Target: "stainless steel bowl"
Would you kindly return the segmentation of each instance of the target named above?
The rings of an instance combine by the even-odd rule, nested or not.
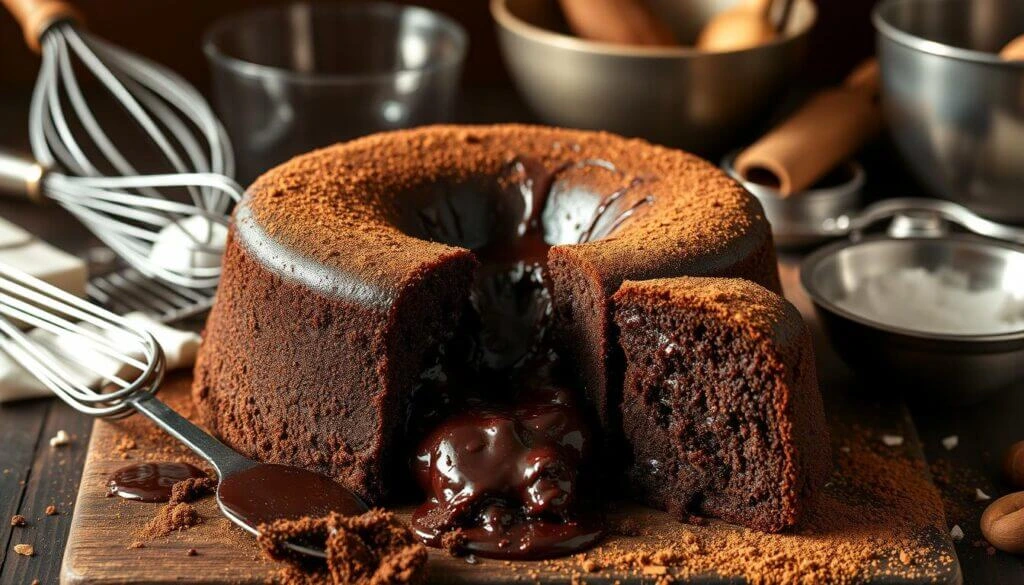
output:
[[[520,91],[538,115],[548,123],[571,127],[608,130],[706,154],[723,152],[749,124],[776,104],[781,91],[787,88],[804,55],[806,35],[816,19],[816,10],[811,0],[797,0],[785,35],[775,42],[742,51],[707,53],[688,47],[639,47],[590,41],[567,35],[555,0],[491,0],[491,8],[505,60]],[[702,26],[715,14],[740,0],[657,0],[651,4],[682,40],[693,42]]]
[[[832,343],[841,357],[853,368],[873,381],[873,388],[894,389],[915,398],[961,404],[979,401],[1024,377],[1024,329],[1010,333],[986,335],[956,335],[921,332],[888,325],[844,309],[836,302],[849,294],[863,279],[907,267],[921,267],[931,270],[946,266],[968,274],[973,288],[1004,288],[1024,295],[1024,246],[963,234],[938,237],[911,237],[898,239],[883,235],[836,243],[816,251],[804,260],[801,267],[801,280]]]
[[[782,197],[776,189],[747,180],[734,167],[737,151],[726,156],[722,162],[722,168],[760,201],[771,226],[775,246],[786,248],[802,248],[844,234],[843,229],[848,228],[851,218],[860,210],[862,190],[866,179],[863,167],[855,161],[849,161],[827,178],[824,184],[787,197]]]
[[[1024,63],[1001,61],[996,53],[1009,41],[1024,32],[1024,3],[1019,0],[886,0],[876,8],[873,18],[878,34],[878,53],[882,74],[884,111],[893,139],[918,178],[934,195],[961,203],[984,215],[1006,222],[1024,223]]]

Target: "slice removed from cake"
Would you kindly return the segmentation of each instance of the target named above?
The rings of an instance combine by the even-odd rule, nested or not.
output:
[[[763,531],[777,532],[796,523],[809,498],[824,482],[829,470],[829,439],[818,387],[810,335],[798,311],[783,298],[761,286],[742,279],[680,277],[642,281],[625,281],[613,298],[626,367],[622,408],[624,433],[631,456],[628,473],[630,487],[639,498],[682,519],[692,516],[709,516]]]

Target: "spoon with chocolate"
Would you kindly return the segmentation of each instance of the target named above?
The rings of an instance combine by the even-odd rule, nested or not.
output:
[[[163,351],[150,333],[138,325],[13,268],[0,264],[0,348],[63,400],[81,413],[104,418],[119,418],[140,412],[207,461],[218,474],[217,501],[224,515],[251,534],[259,535],[260,526],[279,520],[326,516],[332,512],[346,516],[365,513],[369,508],[356,494],[323,475],[294,467],[260,463],[242,456],[186,419],[153,395],[163,379],[166,366]],[[154,501],[178,480],[187,478],[197,470],[180,465],[146,465],[133,469],[122,469],[114,478],[118,494],[133,499]],[[72,339],[90,348],[96,356],[117,360],[124,367],[114,375],[104,372],[91,359],[71,357],[58,352],[60,339]],[[285,542],[283,546],[297,553],[326,559],[325,551],[297,542]],[[101,374],[107,382],[98,390],[83,381],[82,372]],[[27,336],[15,323],[32,325],[53,337]]]
[[[370,509],[358,495],[328,477],[293,466],[261,463],[247,458],[228,447],[183,417],[151,394],[147,393],[128,401],[134,409],[144,414],[169,434],[179,440],[211,464],[218,476],[216,498],[223,515],[254,536],[259,536],[261,526],[278,520],[323,517],[333,513],[349,516],[362,514]],[[298,542],[285,542],[284,546],[294,552],[318,558],[326,558],[325,552],[321,549]],[[159,468],[149,475],[144,482],[157,486],[161,480],[161,473]]]

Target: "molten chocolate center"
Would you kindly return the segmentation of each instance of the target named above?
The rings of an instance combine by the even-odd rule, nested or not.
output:
[[[638,191],[644,179],[628,178],[604,160],[567,163],[550,170],[537,160],[519,157],[496,179],[500,189],[490,215],[494,226],[484,244],[473,247],[480,264],[460,333],[443,347],[439,362],[427,370],[417,394],[412,436],[422,436],[412,464],[417,481],[429,499],[413,514],[413,530],[430,545],[439,546],[445,533],[457,530],[461,533],[460,548],[481,556],[511,559],[532,559],[566,555],[594,545],[603,533],[597,514],[581,514],[579,503],[587,498],[586,466],[592,434],[573,398],[575,390],[560,366],[550,343],[551,295],[544,269],[550,245],[586,242],[606,237],[653,200]],[[464,245],[470,225],[449,198],[443,204],[419,210],[419,223],[429,239]],[[598,197],[559,177],[570,171],[593,172],[614,186]]]

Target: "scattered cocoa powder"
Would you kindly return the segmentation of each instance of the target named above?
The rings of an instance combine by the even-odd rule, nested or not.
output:
[[[205,496],[212,494],[216,487],[217,483],[213,478],[207,477],[203,478],[191,478],[174,483],[168,504],[191,503]]]
[[[139,536],[145,538],[152,538],[164,536],[176,531],[186,530],[202,522],[202,519],[197,510],[191,503],[167,503],[160,511],[140,532]]]
[[[335,514],[320,518],[305,518],[297,520],[284,520],[260,526],[258,541],[267,555],[274,559],[288,561],[294,566],[277,574],[279,582],[294,585],[320,580],[327,580],[338,585],[389,585],[422,583],[426,575],[427,549],[404,524],[391,512],[375,509],[358,516],[347,517]],[[312,564],[309,559],[291,552],[285,545],[289,541],[325,549],[327,556],[326,566]]]
[[[22,515],[14,515],[11,519],[11,526],[16,527],[23,527],[27,525],[26,518]]]

